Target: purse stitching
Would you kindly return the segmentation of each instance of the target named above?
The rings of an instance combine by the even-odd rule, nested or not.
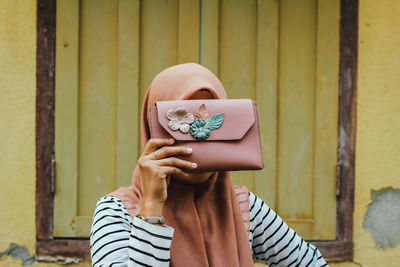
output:
[[[150,130],[150,134],[152,138],[153,136],[153,131],[152,116],[151,107],[149,107],[149,118]]]
[[[257,104],[258,103],[254,102],[253,109],[255,114],[257,130],[258,134],[259,144],[258,148],[259,152],[259,158],[260,162],[263,166],[264,167],[263,161],[262,158],[262,148],[260,133],[259,123],[258,119]]]

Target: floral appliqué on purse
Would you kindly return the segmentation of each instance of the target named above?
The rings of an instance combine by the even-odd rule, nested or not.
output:
[[[195,115],[188,113],[185,107],[180,107],[174,110],[172,109],[168,111],[166,115],[169,120],[168,126],[171,130],[175,131],[179,129],[182,133],[186,133],[190,132],[193,137],[199,140],[203,140],[208,138],[212,130],[218,129],[222,124],[224,120],[224,113],[218,113],[210,116],[204,104],[202,104],[198,109]]]

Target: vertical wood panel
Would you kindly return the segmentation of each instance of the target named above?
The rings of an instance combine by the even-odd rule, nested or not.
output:
[[[314,175],[315,179],[315,197],[313,202],[314,210],[315,227],[313,230],[313,238],[317,237],[324,240],[335,239],[336,227],[336,197],[335,193],[337,149],[338,137],[338,109],[339,53],[339,37],[340,3],[336,0],[318,0],[317,45],[316,101],[315,142],[315,171]]]
[[[119,0],[118,5],[118,83],[117,122],[117,175],[116,188],[130,185],[132,173],[140,152],[140,147],[138,125],[140,125],[140,113],[139,86],[139,23],[140,13],[139,15],[140,5],[139,0]]]
[[[56,84],[55,107],[55,158],[56,162],[57,176],[54,200],[54,236],[74,236],[76,228],[75,221],[75,217],[77,213],[78,187],[78,109],[79,57],[79,0],[58,0],[57,3],[56,25],[57,29],[56,48],[56,69],[55,80]]]
[[[201,13],[201,26],[200,24],[201,38],[200,42],[201,48],[201,53],[200,63],[212,71],[215,75],[219,75],[218,71],[219,67],[219,27],[220,23],[219,8],[219,0],[202,0]]]
[[[278,210],[285,219],[307,219],[312,218],[313,184],[313,156],[315,100],[315,71],[316,15],[316,0],[306,0],[302,1],[292,0],[281,1],[280,24],[280,42],[279,95],[279,152],[278,159],[279,169]]]
[[[272,0],[263,0],[258,1],[257,16],[257,64],[256,69],[257,73],[256,98],[258,106],[260,131],[262,142],[262,149],[265,167],[264,170],[255,172],[255,188],[257,195],[263,199],[271,208],[275,208],[277,168],[276,154],[277,142],[277,107],[278,75],[279,25],[279,2]]]
[[[199,0],[181,0],[179,2],[178,23],[179,21],[178,32],[178,58],[177,62],[178,64],[190,62],[198,62],[199,42]]]
[[[221,0],[220,9],[220,23],[219,76],[227,92],[229,98],[248,98],[255,99],[256,91],[256,39],[257,11],[256,1],[241,1],[237,0],[233,1]],[[254,192],[254,172],[250,171],[232,172],[233,183],[245,185]]]
[[[76,231],[75,236],[78,237],[88,237],[90,234],[90,229],[92,224],[93,214],[89,214],[91,215],[81,216],[77,216],[76,219]],[[96,202],[99,197],[96,198]],[[93,211],[95,207],[92,207]]]
[[[79,127],[79,187],[78,216],[92,216],[94,207],[99,196],[104,195],[115,189],[116,161],[116,108],[117,98],[116,94],[117,76],[117,21],[118,2],[114,1],[98,0],[83,0],[81,7],[81,19],[80,44],[81,48],[80,65],[80,77],[79,112],[80,116]]]
[[[230,98],[250,98],[255,99],[256,71],[256,39],[257,11],[256,1],[245,1],[235,0],[229,1],[225,0],[221,0],[220,19],[220,49],[219,58],[220,62],[219,69],[219,76]]]
[[[155,76],[164,69],[177,63],[178,31],[178,1],[176,0],[167,1],[157,0],[153,0],[149,1],[141,1],[140,44],[140,101],[142,102],[145,94],[150,83]]]

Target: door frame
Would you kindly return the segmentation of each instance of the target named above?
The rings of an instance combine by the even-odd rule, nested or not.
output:
[[[36,93],[36,241],[36,255],[41,256],[54,256],[75,257],[85,259],[90,259],[90,248],[88,239],[68,238],[56,238],[53,234],[54,190],[55,176],[54,151],[54,114],[55,92],[55,60],[56,20],[56,0],[37,0],[37,14]],[[328,261],[334,261],[353,260],[353,226],[355,158],[357,78],[358,34],[358,14],[359,4],[358,0],[340,0],[340,52],[339,87],[338,155],[336,190],[337,196],[336,239],[332,241],[311,241],[321,252]]]

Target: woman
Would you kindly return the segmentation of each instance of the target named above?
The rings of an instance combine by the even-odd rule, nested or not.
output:
[[[327,266],[318,249],[303,240],[291,229],[260,199],[243,189],[234,191],[229,172],[188,173],[184,171],[196,169],[195,163],[176,158],[179,155],[190,155],[192,151],[183,147],[173,146],[174,139],[150,139],[147,109],[158,101],[164,100],[226,98],[225,90],[217,77],[203,66],[193,63],[187,63],[168,68],[156,76],[148,89],[142,109],[141,125],[142,141],[142,154],[134,171],[131,186],[119,189],[98,201],[93,219],[90,241],[93,266],[191,266],[253,266],[253,259],[260,260],[272,266]],[[240,210],[245,202],[244,213]],[[247,200],[243,201],[239,204],[238,198]],[[161,215],[165,220],[165,225],[161,220]],[[246,214],[251,218],[247,221]]]

